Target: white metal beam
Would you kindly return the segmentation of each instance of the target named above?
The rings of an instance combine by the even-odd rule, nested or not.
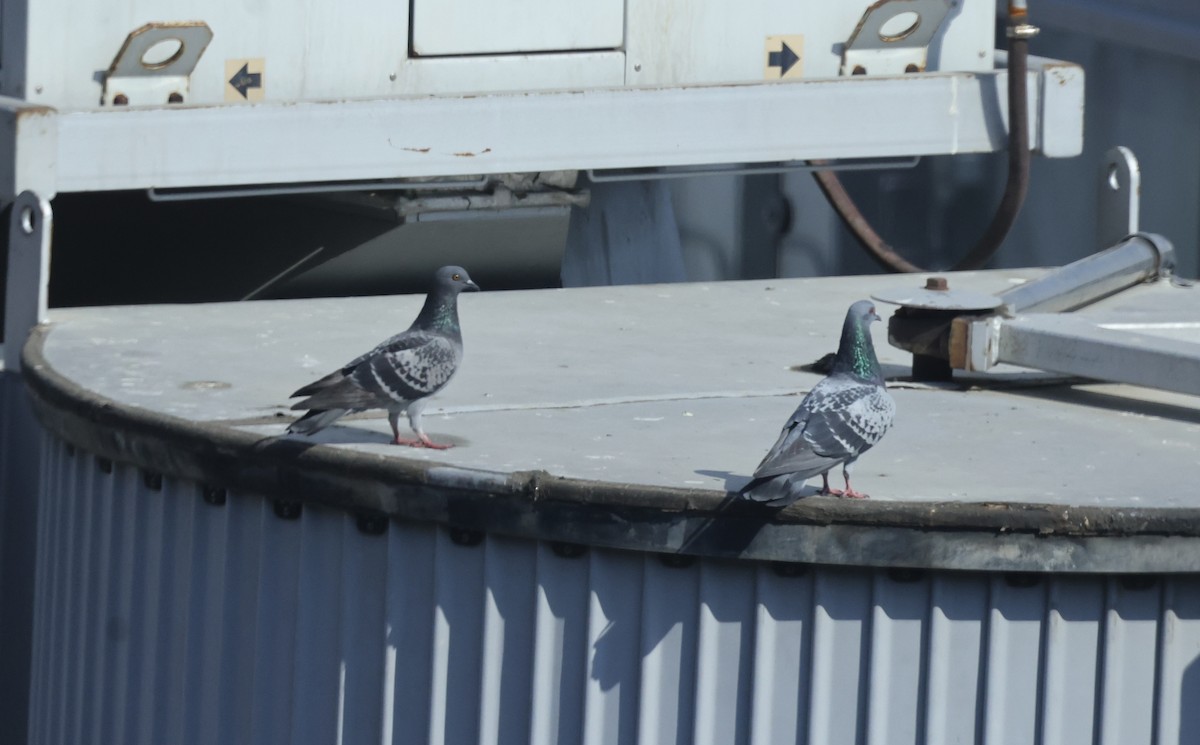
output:
[[[1200,344],[1171,338],[1103,327],[1082,317],[1054,313],[1023,316],[1005,320],[991,328],[999,334],[996,361],[1049,371],[1196,395],[1200,395]]]
[[[909,156],[993,151],[1005,147],[1005,71],[983,74],[929,74],[802,81],[795,83],[408,98],[208,107],[185,106],[68,111],[57,114],[57,192],[345,181],[490,173]],[[1030,75],[1031,142],[1034,148],[1051,156],[1077,155],[1082,146],[1083,70],[1067,63],[1032,60]]]
[[[53,196],[57,179],[56,164],[58,155],[57,136],[57,112],[52,108],[30,104],[18,99],[0,97],[0,204],[9,204],[19,194],[25,191],[32,191],[42,195]]]

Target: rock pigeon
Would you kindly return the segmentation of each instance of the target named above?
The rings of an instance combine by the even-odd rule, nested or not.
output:
[[[850,469],[855,460],[879,441],[892,424],[896,406],[885,386],[870,334],[869,323],[880,319],[872,302],[864,300],[853,304],[846,315],[839,345],[830,373],[807,394],[782,430],[778,440],[757,468],[751,481],[738,492],[746,499],[783,506],[799,498],[799,488],[805,480],[820,473],[824,486],[819,493],[865,499],[868,495],[853,490],[850,485]],[[842,463],[846,489],[842,491],[829,488],[828,471]]]
[[[422,429],[420,415],[428,397],[443,388],[455,373],[462,357],[463,347],[457,308],[458,294],[463,291],[479,291],[478,287],[460,266],[445,266],[435,272],[431,288],[421,311],[409,329],[388,339],[336,371],[296,391],[291,397],[307,396],[290,408],[308,412],[289,426],[288,433],[312,434],[328,426],[346,414],[367,409],[386,408],[395,444],[442,449],[452,445],[433,443]],[[417,439],[400,438],[397,419],[405,412]]]

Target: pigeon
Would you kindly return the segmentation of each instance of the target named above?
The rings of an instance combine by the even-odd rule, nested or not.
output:
[[[820,474],[823,480],[822,494],[859,498],[869,496],[850,488],[850,469],[855,460],[879,441],[892,424],[895,411],[894,401],[886,389],[869,330],[870,322],[880,320],[871,301],[862,300],[852,304],[846,316],[839,345],[830,373],[807,394],[783,428],[777,441],[754,472],[753,479],[738,492],[744,499],[783,507],[799,498],[799,487],[810,477]],[[842,463],[846,490],[830,489],[827,472]]]
[[[480,290],[461,266],[446,266],[436,271],[423,307],[409,329],[388,339],[334,372],[297,390],[291,397],[306,396],[290,408],[308,412],[288,427],[287,432],[312,435],[349,413],[376,408],[386,409],[395,444],[446,450],[452,445],[434,443],[421,428],[421,413],[428,398],[446,385],[455,373],[464,353],[457,309],[459,292]],[[418,439],[401,438],[398,427],[399,415],[407,413],[409,424]]]

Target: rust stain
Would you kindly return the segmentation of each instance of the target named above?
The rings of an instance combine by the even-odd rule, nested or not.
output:
[[[421,153],[428,153],[431,149],[428,147],[418,148],[412,147],[402,147],[401,149],[405,151]]]
[[[478,153],[471,152],[467,151],[461,152],[457,152],[453,153],[454,156],[459,157],[475,157],[478,155],[486,154],[491,152],[491,147],[485,148]]]

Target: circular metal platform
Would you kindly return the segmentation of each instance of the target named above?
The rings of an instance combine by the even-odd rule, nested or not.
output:
[[[1112,385],[1070,385],[1033,372],[1009,371],[989,380],[930,387],[905,381],[904,352],[889,348],[876,327],[876,344],[900,411],[893,432],[855,468],[855,486],[873,495],[865,501],[808,496],[779,512],[732,500],[816,375],[796,369],[834,349],[846,306],[897,280],[852,278],[494,293],[462,298],[466,356],[463,371],[427,410],[426,429],[459,447],[439,453],[387,445],[387,426],[381,414],[350,419],[312,439],[283,436],[288,393],[407,325],[420,305],[420,297],[335,299],[189,306],[64,309],[30,338],[23,368],[40,420],[56,437],[98,456],[219,489],[236,489],[283,502],[310,501],[363,516],[440,523],[468,531],[638,551],[805,563],[1044,572],[1175,572],[1200,570],[1200,501],[1176,485],[1200,464],[1200,408],[1194,398]],[[1037,274],[1036,270],[950,274],[952,286],[983,293],[998,292]],[[1148,286],[1123,295],[1151,305],[1176,302],[1167,286]]]

